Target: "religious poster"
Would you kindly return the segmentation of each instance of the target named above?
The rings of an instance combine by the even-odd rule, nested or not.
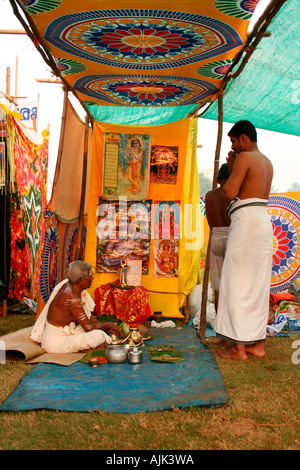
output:
[[[181,210],[180,201],[156,201],[153,205],[152,209],[154,213],[154,239],[180,239],[180,222]]]
[[[127,285],[132,286],[141,286],[142,276],[142,260],[128,258],[126,259],[125,274],[125,280]]]
[[[151,147],[150,179],[150,182],[154,184],[176,184],[177,179],[178,159],[178,146],[163,146],[155,145]]]
[[[179,240],[173,240],[154,240],[154,275],[160,277],[178,277],[179,246]]]
[[[148,274],[150,250],[151,226],[151,205],[152,201],[127,201],[127,199],[116,201],[107,201],[100,198],[98,207],[97,242],[96,272],[101,273],[108,272],[119,273],[120,269],[121,260],[128,258],[142,260],[142,274]]]
[[[104,133],[104,154],[103,189],[103,197],[110,200],[115,200],[122,196],[127,196],[129,200],[142,200],[148,198],[149,188],[149,171],[150,161],[149,157],[150,145],[150,135],[130,134]]]

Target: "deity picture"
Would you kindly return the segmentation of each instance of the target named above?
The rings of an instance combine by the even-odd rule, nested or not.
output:
[[[174,146],[160,146],[156,145],[151,147],[150,179],[150,182],[156,184],[176,184],[177,178],[178,156],[178,147]]]
[[[120,272],[121,261],[128,258],[142,261],[142,274],[148,274],[149,259],[150,251],[151,223],[151,201],[135,202],[128,202],[123,204],[118,202],[108,201],[100,198],[98,209],[97,242],[96,272],[102,273],[107,272]]]
[[[180,239],[180,224],[181,212],[180,201],[155,201],[153,205],[154,213],[154,239]]]
[[[129,200],[141,200],[148,197],[149,187],[149,149],[150,135],[116,134],[105,133],[104,163],[103,182],[103,196],[108,199],[116,199],[120,196],[127,196]]]
[[[160,277],[178,277],[178,271],[179,249],[179,240],[154,240],[154,275]]]

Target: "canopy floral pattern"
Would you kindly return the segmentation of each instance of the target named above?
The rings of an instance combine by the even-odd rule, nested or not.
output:
[[[159,2],[151,0],[127,0],[125,9],[124,1],[118,0],[114,2],[87,0],[83,2],[78,0],[18,0],[41,43],[55,59],[57,72],[72,89],[78,98],[86,104],[144,106],[168,106],[197,104],[216,99],[223,78],[234,58],[245,43],[248,23],[259,0],[203,0],[173,1],[170,10],[170,2],[165,0]]]

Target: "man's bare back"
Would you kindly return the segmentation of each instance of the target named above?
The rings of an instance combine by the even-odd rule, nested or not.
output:
[[[220,186],[216,189],[212,190],[207,193],[205,197],[206,213],[207,220],[209,225],[211,229],[214,227],[229,227],[230,223],[230,219],[227,213],[227,208],[230,202],[225,196],[224,190],[223,188],[230,175],[228,169],[228,164],[226,163],[220,166],[217,178],[217,182]]]
[[[51,303],[49,309],[47,318],[48,322],[55,326],[60,326],[64,327],[72,322],[77,321],[78,314],[83,312],[81,301],[81,295],[74,292],[71,286],[68,281],[66,284],[64,284],[56,296]]]
[[[219,188],[208,192],[205,197],[206,211],[207,220],[210,228],[217,227],[228,227],[230,224],[230,219],[227,213],[227,209],[229,201],[225,196],[223,188],[219,186]]]
[[[123,336],[122,332],[118,326],[111,322],[100,323],[92,316],[88,318],[83,308],[81,297],[82,286],[78,287],[78,282],[75,286],[68,282],[62,286],[62,287],[50,304],[47,317],[47,321],[54,326],[59,326],[63,327],[73,322],[81,325],[85,332],[97,329],[102,330]],[[87,281],[87,287],[90,281]],[[79,282],[84,282],[84,280]]]
[[[272,182],[273,172],[273,166],[269,159],[256,148],[256,144],[252,143],[252,149],[250,144],[245,144],[244,149],[240,151],[236,154],[236,148],[239,148],[232,137],[232,144],[233,152],[229,152],[227,161],[230,169],[231,167],[231,175],[224,187],[225,194],[230,201],[236,197],[240,199],[255,198],[268,199]]]

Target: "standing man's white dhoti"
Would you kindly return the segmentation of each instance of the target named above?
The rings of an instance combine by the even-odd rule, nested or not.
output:
[[[267,210],[267,200],[254,198],[241,200],[237,199],[231,202],[229,210],[231,222],[220,284],[220,294],[216,325],[216,334],[222,338],[237,344],[250,344],[265,340],[269,309],[269,298],[273,248],[273,236],[272,225]]]
[[[213,290],[218,291],[219,287],[222,269],[223,264],[225,256],[226,250],[227,241],[229,233],[229,227],[212,227],[210,258],[210,266],[211,282],[211,286]]]

